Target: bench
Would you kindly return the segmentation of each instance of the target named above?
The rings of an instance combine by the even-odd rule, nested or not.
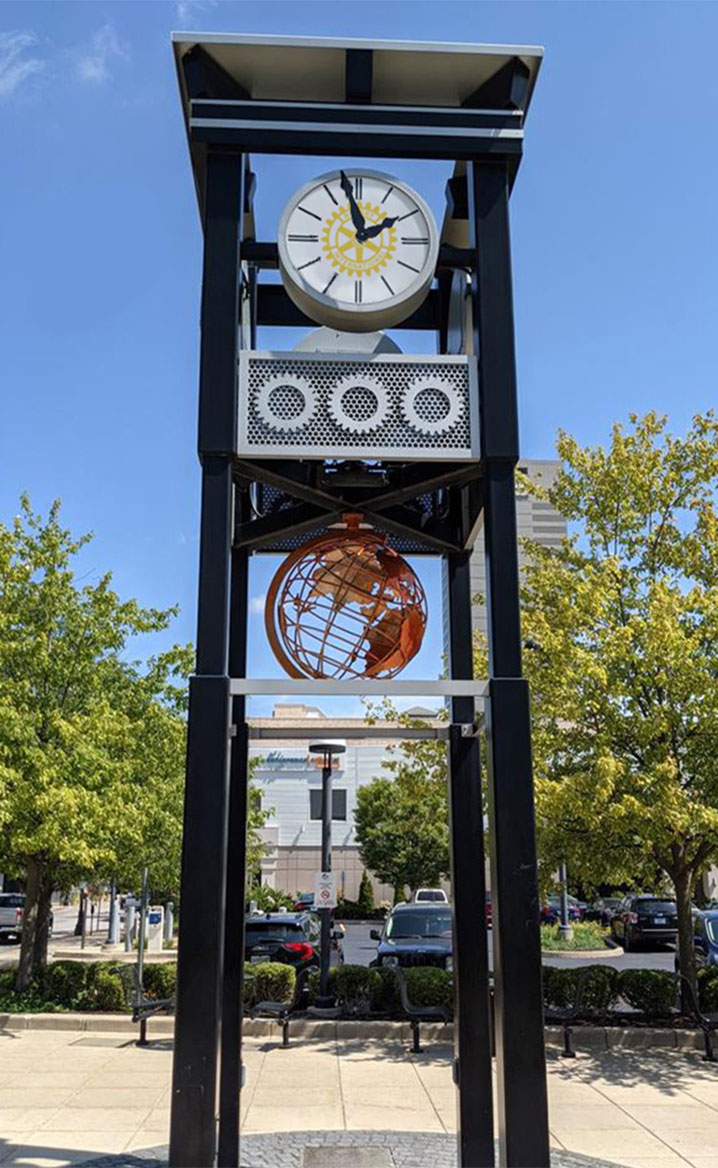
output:
[[[585,970],[579,968],[576,972],[575,990],[572,1002],[567,1006],[546,1008],[544,1012],[545,1023],[562,1025],[563,1029],[564,1048],[560,1055],[564,1058],[575,1058],[576,1055],[572,1045],[572,1030],[571,1025],[576,1019],[581,1008],[584,984],[587,976]]]
[[[145,997],[144,990],[139,974],[138,965],[122,965],[111,967],[110,972],[117,974],[121,981],[125,1003],[132,1011],[132,1022],[140,1022],[140,1033],[137,1042],[138,1046],[148,1046],[147,1033],[147,1021],[151,1016],[162,1013],[168,1014],[174,1012],[174,998],[162,999],[153,999]]]
[[[255,1018],[267,1018],[275,1020],[282,1027],[282,1047],[286,1049],[289,1045],[289,1024],[291,1015],[299,1009],[304,995],[304,983],[309,971],[305,969],[297,974],[293,996],[290,1002],[263,1001],[256,1004],[250,1009],[250,1017]]]
[[[451,1013],[448,1008],[440,1005],[432,1006],[415,1005],[410,1001],[405,977],[400,967],[395,967],[393,971],[396,975],[402,1009],[410,1021],[413,1036],[412,1053],[421,1053],[422,1049],[420,1045],[420,1022],[441,1022],[446,1025],[451,1019]]]

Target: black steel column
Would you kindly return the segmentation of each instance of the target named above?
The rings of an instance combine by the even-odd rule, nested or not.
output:
[[[208,154],[206,170],[203,284],[201,322],[199,452],[202,463],[202,490],[196,674],[190,682],[178,967],[170,1137],[171,1168],[211,1168],[215,1161],[218,1048],[221,1022],[230,729],[230,700],[228,672],[230,559],[233,524],[232,454],[235,442],[237,374],[238,271],[242,200],[242,157]]]
[[[485,919],[485,869],[479,744],[477,737],[464,735],[462,727],[474,727],[475,703],[472,697],[452,698],[449,746],[449,801],[453,914],[453,944],[455,1007],[454,1038],[458,1115],[458,1162],[461,1168],[483,1168],[494,1165],[490,1008],[487,941]],[[450,669],[452,679],[469,679],[473,677],[470,565],[470,552],[448,555],[446,562],[450,641]]]
[[[240,1161],[240,1093],[242,1085],[242,1059],[243,980],[246,886],[246,838],[248,809],[249,745],[245,696],[233,696],[232,701],[232,719],[234,735],[231,748],[225,917],[224,974],[222,1004],[218,1168],[237,1168]],[[249,554],[245,549],[235,549],[232,554],[229,672],[232,678],[246,676],[247,613]]]
[[[484,508],[490,677],[487,710],[487,740],[493,907],[493,941],[500,1162],[508,1168],[544,1168],[550,1164],[545,1066],[529,696],[527,683],[521,676],[521,643],[514,468],[518,457],[518,427],[508,209],[508,175],[505,165],[475,162],[468,167],[470,231],[477,258],[473,289],[476,351],[480,358],[481,438],[485,469]]]

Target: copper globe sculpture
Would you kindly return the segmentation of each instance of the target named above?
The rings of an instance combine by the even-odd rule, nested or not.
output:
[[[385,535],[360,526],[362,515],[348,514],[344,516],[345,527],[330,530],[299,547],[285,559],[272,580],[265,605],[265,628],[275,657],[290,676],[334,680],[393,677],[402,670],[420,649],[427,622],[427,604],[423,586],[407,562],[386,543]]]

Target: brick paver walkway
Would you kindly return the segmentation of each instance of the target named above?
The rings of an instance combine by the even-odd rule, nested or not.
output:
[[[411,1056],[406,1045],[394,1042],[320,1041],[297,1040],[285,1051],[274,1040],[248,1039],[245,1044],[247,1086],[243,1093],[243,1163],[258,1168],[297,1168],[302,1147],[332,1140],[389,1146],[396,1166],[453,1164],[455,1105],[448,1047],[428,1044],[425,1054]],[[50,1031],[0,1032],[0,1164],[50,1168],[108,1157],[107,1164],[132,1163],[116,1154],[166,1146],[168,1135],[171,1043],[160,1040],[141,1050],[121,1036]],[[549,1055],[550,1122],[557,1168],[605,1162],[637,1168],[718,1168],[718,1068],[702,1061],[697,1053],[617,1050],[580,1055],[571,1061]]]

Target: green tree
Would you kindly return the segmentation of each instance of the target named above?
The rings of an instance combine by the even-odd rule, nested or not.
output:
[[[449,869],[449,844],[447,814],[447,765],[445,744],[437,740],[406,740],[382,764],[392,777],[380,776],[358,789],[355,822],[362,863],[383,882],[395,889],[395,899],[399,899],[407,885],[412,892],[419,887],[436,885]],[[381,716],[396,720],[396,712],[386,705]],[[410,725],[421,725],[416,722],[406,722]]]
[[[184,760],[186,677],[193,658],[190,649],[177,647],[142,666],[123,658],[131,637],[166,629],[175,611],[142,608],[135,600],[122,601],[112,589],[109,574],[80,586],[74,575],[76,558],[91,536],[74,537],[60,524],[60,503],[54,503],[46,520],[33,512],[26,496],[12,526],[0,525],[0,862],[5,869],[26,877],[26,905],[18,977],[18,986],[28,985],[34,963],[45,961],[52,889],[90,878],[108,879],[112,874],[126,884],[136,884],[143,863],[152,867],[153,883],[176,882],[180,842]]]
[[[366,869],[364,869],[360,883],[357,901],[359,907],[366,918],[370,918],[374,912],[375,906],[374,892],[371,880]]]
[[[714,507],[718,471],[718,426],[712,413],[694,418],[685,439],[667,433],[665,419],[652,413],[640,419],[632,415],[628,430],[616,424],[608,447],[583,448],[563,432],[557,444],[563,468],[545,497],[582,532],[555,549],[527,543],[528,564],[523,587],[523,634],[533,650],[524,655],[532,690],[538,831],[542,862],[552,868],[562,857],[581,880],[650,887],[657,874],[673,884],[678,909],[680,970],[695,979],[690,895],[697,875],[718,856],[718,523]]]

